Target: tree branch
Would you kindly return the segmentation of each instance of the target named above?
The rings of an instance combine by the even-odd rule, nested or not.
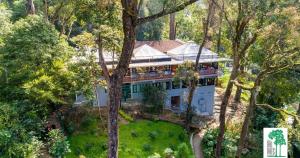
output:
[[[102,38],[100,34],[101,33],[99,33],[97,42],[98,46],[99,59],[99,63],[101,67],[103,74],[103,75],[108,83],[109,83],[109,79],[110,77],[109,72],[104,60],[103,53]]]
[[[194,3],[198,1],[199,0],[190,0],[188,1],[183,3],[179,5],[174,8],[168,9],[164,9],[160,12],[156,14],[145,17],[139,18],[137,20],[137,25],[140,25],[145,23],[156,19],[169,14],[177,12],[184,9],[185,7]]]
[[[231,21],[229,20],[228,15],[228,14],[225,10],[224,4],[225,5],[223,0],[222,8],[215,0],[211,0],[220,10],[224,15],[224,17],[232,31],[233,27],[233,25]]]
[[[253,88],[252,87],[248,87],[242,84],[235,80],[231,80],[232,83],[236,86],[241,88],[245,90],[251,91]]]
[[[273,111],[275,111],[281,114],[281,113],[285,113],[284,114],[292,116],[299,122],[299,118],[300,119],[298,115],[294,114],[282,109],[275,108],[272,106],[268,104],[255,104],[258,106],[264,107],[269,109]]]
[[[250,46],[255,42],[257,38],[257,34],[255,33],[253,37],[245,42],[245,44],[240,53],[246,54],[245,53]]]

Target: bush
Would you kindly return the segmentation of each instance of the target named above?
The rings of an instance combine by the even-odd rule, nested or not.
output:
[[[174,155],[174,151],[170,148],[166,148],[164,151],[164,157],[167,158],[172,158]]]
[[[170,131],[169,130],[168,135],[170,138],[174,137],[175,133],[174,135],[174,132]]]
[[[130,122],[133,122],[134,120],[130,115],[126,114],[123,110],[119,110],[119,113],[121,117]]]
[[[108,145],[107,142],[101,142],[100,144],[100,148],[104,151],[108,149]]]
[[[152,155],[147,157],[150,158],[161,158],[160,154],[156,153],[155,153]]]
[[[190,157],[190,152],[188,147],[186,143],[183,143],[179,145],[177,149],[176,156],[176,158],[186,158]]]
[[[143,101],[145,105],[142,106],[142,109],[146,112],[154,113],[157,114],[161,112],[165,104],[166,94],[166,90],[161,87],[157,87],[152,85],[146,85],[141,89],[143,96]]]
[[[158,134],[156,131],[151,131],[153,132],[150,132],[148,136],[149,136],[149,137],[152,141],[155,140]]]
[[[131,130],[131,136],[134,137],[138,137],[138,136],[137,132],[133,130],[132,132]]]
[[[184,133],[180,133],[178,136],[178,138],[180,141],[184,141],[186,137],[186,134]]]
[[[149,144],[144,144],[143,146],[143,150],[147,152],[151,151],[152,150],[152,146]]]
[[[56,129],[49,131],[49,153],[54,157],[64,157],[65,154],[69,152],[70,152],[69,144],[66,138],[60,130]]]
[[[223,157],[234,157],[237,149],[238,139],[239,141],[240,128],[240,124],[231,124],[229,123],[227,127],[227,129],[224,135],[224,140],[222,144],[222,148],[221,155]],[[219,130],[217,129],[211,129],[206,132],[203,138],[202,143],[203,153],[205,157],[209,158],[213,158],[214,156],[214,149],[216,145],[217,141],[216,137],[217,138]]]

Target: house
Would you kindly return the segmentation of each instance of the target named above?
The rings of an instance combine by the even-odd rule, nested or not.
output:
[[[167,91],[167,97],[164,108],[169,109],[175,112],[184,112],[186,108],[187,103],[186,103],[188,91],[186,83],[182,80],[179,84],[174,82],[174,77],[177,67],[187,61],[195,62],[196,57],[200,46],[193,42],[184,42],[176,40],[168,40],[164,41],[137,41],[135,47],[127,75],[124,77],[122,91],[122,103],[133,100],[138,101],[142,101],[143,97],[141,90],[145,84],[150,84],[162,87]],[[219,58],[217,54],[203,47],[199,62],[199,70],[200,78],[197,85],[192,102],[192,106],[195,112],[199,115],[213,115],[214,98],[216,78],[220,75],[218,67],[218,62],[230,61],[224,58]],[[108,94],[105,87],[98,87],[97,91],[98,99],[98,106],[107,106]],[[114,61],[118,57],[112,57],[112,54],[106,53],[104,57],[108,68],[112,70]]]

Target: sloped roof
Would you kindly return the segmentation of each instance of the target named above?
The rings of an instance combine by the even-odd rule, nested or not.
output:
[[[167,54],[179,60],[183,60],[187,58],[192,59],[190,58],[195,58],[197,55],[200,47],[201,46],[193,42],[188,42],[176,48],[172,49],[168,51],[167,50]],[[200,58],[201,59],[207,59],[214,58],[218,58],[218,55],[215,53],[211,51],[206,48],[203,48],[202,51]]]
[[[135,48],[137,48],[146,44],[162,52],[167,52],[167,51],[175,48],[180,46],[184,44],[185,43],[179,40],[162,40],[160,41],[136,41]]]
[[[132,60],[151,59],[171,59],[171,57],[162,52],[158,50],[153,48],[146,44],[145,44],[141,46],[135,49],[134,49],[133,53]]]

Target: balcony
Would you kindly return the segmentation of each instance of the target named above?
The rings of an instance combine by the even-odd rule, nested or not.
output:
[[[218,73],[218,69],[216,69],[212,67],[206,69],[202,69],[200,71],[199,69],[200,75],[204,76],[202,75],[217,75]]]
[[[130,76],[125,76],[123,82],[126,83],[134,82],[139,81],[155,80],[166,79],[170,79],[174,77],[174,72],[168,71],[151,71],[153,72],[143,73],[132,73],[132,75]]]

